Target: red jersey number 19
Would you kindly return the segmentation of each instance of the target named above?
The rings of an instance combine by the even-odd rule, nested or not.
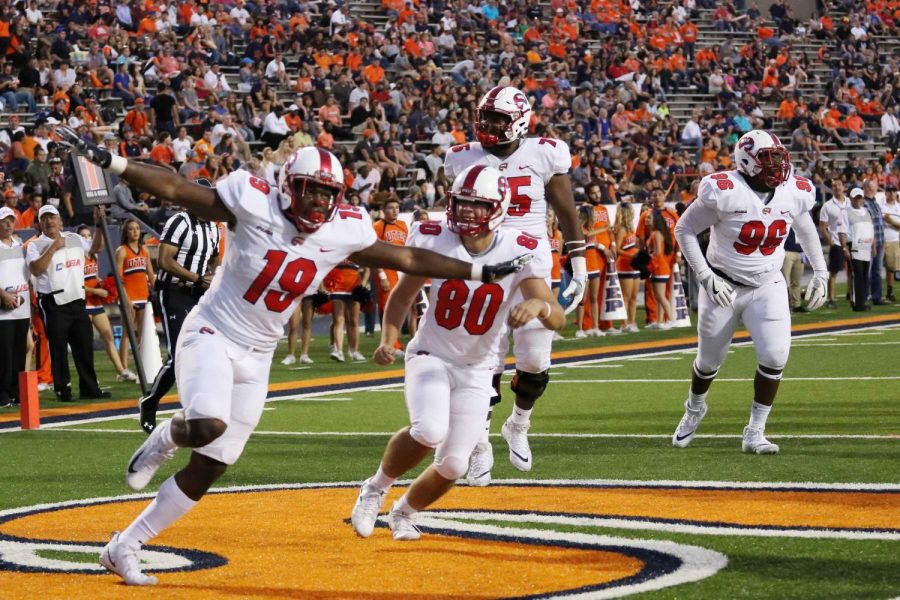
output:
[[[286,251],[270,250],[265,255],[266,265],[248,289],[243,298],[252,304],[256,304],[265,291],[264,302],[268,310],[280,313],[290,307],[295,299],[307,290],[317,271],[315,263],[307,258],[298,258],[288,263],[278,280],[278,285],[282,290],[265,290],[279,273],[287,256]]]

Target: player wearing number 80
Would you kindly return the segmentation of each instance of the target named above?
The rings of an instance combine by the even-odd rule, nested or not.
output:
[[[565,312],[573,311],[580,304],[588,278],[585,255],[586,245],[575,207],[569,174],[571,158],[567,144],[561,140],[550,138],[526,138],[531,111],[528,97],[514,86],[496,86],[484,94],[477,107],[476,142],[454,146],[445,158],[444,170],[447,177],[454,180],[467,166],[482,165],[497,168],[506,178],[510,192],[510,202],[501,227],[523,231],[536,238],[545,239],[547,235],[546,218],[548,205],[555,211],[565,241],[564,249],[574,270],[572,280],[561,296],[570,302]],[[516,373],[510,386],[516,396],[513,411],[501,430],[509,446],[510,461],[518,470],[531,471],[533,461],[527,436],[532,410],[548,385],[553,334],[536,321],[513,331]],[[489,485],[493,456],[488,436],[490,424],[489,415],[480,441],[471,459],[469,478],[470,485]],[[509,345],[504,339],[498,358],[498,371],[493,382],[495,389],[492,406],[500,401],[500,378]],[[553,261],[548,250],[547,261]]]
[[[706,398],[710,386],[725,358],[738,321],[743,321],[754,342],[758,364],[754,382],[754,396],[749,423],[743,433],[742,450],[749,453],[774,454],[780,449],[764,437],[765,426],[787,361],[790,347],[790,311],[785,281],[781,273],[784,256],[783,243],[792,227],[815,272],[806,292],[807,309],[815,310],[825,302],[828,275],[817,231],[809,213],[816,200],[811,181],[793,174],[788,152],[775,135],[758,129],[742,136],[734,149],[737,170],[708,175],[701,182],[697,197],[676,225],[675,233],[683,252],[703,288],[699,297],[698,352],[693,365],[692,381],[685,413],[672,438],[673,446],[688,447],[707,411]],[[710,228],[710,243],[705,259],[696,236]]]
[[[236,171],[218,182],[214,190],[191,182],[167,170],[118,157],[82,139],[66,128],[59,128],[64,140],[96,163],[159,198],[176,202],[204,219],[228,222],[228,252],[207,293],[185,320],[176,352],[176,372],[183,412],[158,426],[131,458],[125,478],[135,491],[145,487],[163,462],[173,457],[177,447],[189,447],[194,450],[187,466],[162,484],[157,497],[134,522],[105,547],[99,559],[106,568],[120,575],[128,585],[153,585],[157,579],[142,573],[136,551],[193,508],[208,489],[241,454],[263,411],[273,351],[294,308],[308,290],[314,291],[330,270],[349,256],[357,264],[445,278],[471,278],[488,283],[522,268],[519,260],[506,265],[481,265],[449,258],[424,250],[395,246],[377,241],[367,212],[341,203],[344,191],[343,167],[332,153],[315,148],[302,148],[290,156],[280,170],[277,189],[244,171]]]
[[[565,323],[563,311],[546,281],[552,267],[548,242],[509,228],[498,229],[510,202],[507,181],[496,168],[479,165],[466,168],[455,179],[449,195],[446,225],[429,221],[414,226],[407,244],[461,259],[510,260],[525,251],[533,253],[533,259],[522,271],[499,282],[482,284],[455,279],[433,279],[429,294],[429,306],[415,336],[406,347],[405,394],[411,425],[397,432],[389,442],[377,473],[364,483],[350,519],[355,530],[362,538],[370,535],[389,486],[434,449],[434,461],[395,504],[387,519],[395,539],[408,540],[420,537],[411,517],[446,493],[467,470],[471,453],[480,437],[489,408],[497,352],[508,331],[537,319],[547,330],[556,330]],[[394,345],[405,316],[425,281],[424,277],[403,275],[388,300],[376,362],[389,365],[394,359]]]

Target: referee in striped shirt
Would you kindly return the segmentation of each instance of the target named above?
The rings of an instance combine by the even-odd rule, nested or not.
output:
[[[215,223],[203,220],[186,210],[173,215],[166,223],[160,241],[158,260],[159,273],[156,284],[168,352],[168,359],[156,375],[149,393],[140,399],[140,425],[148,435],[155,428],[157,410],[160,400],[171,388],[175,380],[175,352],[178,336],[184,320],[210,284],[218,261],[219,231]]]

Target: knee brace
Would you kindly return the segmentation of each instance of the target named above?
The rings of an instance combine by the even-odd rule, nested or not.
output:
[[[493,407],[501,402],[501,390],[500,383],[501,385],[502,372],[500,373],[494,373],[492,381],[492,386],[495,393],[491,396],[490,403],[490,407]]]
[[[528,401],[534,402],[544,393],[549,381],[549,369],[538,373],[531,373],[522,371],[517,369],[511,383],[511,390],[517,395]]]
[[[469,468],[469,457],[446,456],[434,462],[435,469],[440,476],[450,481],[454,481],[464,476]]]
[[[409,431],[410,436],[417,442],[423,446],[430,448],[436,448],[445,438],[447,434],[447,426],[434,421],[421,420],[413,422],[410,426]]]
[[[696,361],[693,364],[693,371],[696,376],[700,379],[708,380],[716,377],[718,373],[718,369],[711,371],[703,371],[697,367]]]
[[[763,377],[773,380],[778,381],[782,379],[783,369],[774,368],[765,366],[761,364],[758,364],[757,373]]]

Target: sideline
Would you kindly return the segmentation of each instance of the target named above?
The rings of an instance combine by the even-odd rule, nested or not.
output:
[[[307,395],[326,392],[349,391],[376,386],[395,385],[403,382],[403,369],[390,369],[384,371],[316,378],[270,384],[267,400],[282,399],[300,394]],[[571,363],[627,357],[693,349],[698,341],[696,335],[677,338],[608,346],[558,351],[552,353],[553,364],[558,366]],[[47,425],[93,419],[134,416],[138,402],[136,398],[77,406],[46,409],[40,411],[41,423]],[[801,338],[834,332],[864,329],[900,324],[900,313],[880,315],[792,326],[792,338]],[[21,431],[18,413],[0,415],[0,433]],[[178,409],[177,395],[171,394],[164,397],[159,407],[159,412]],[[743,329],[735,334],[732,344],[750,341],[749,333]],[[513,364],[514,358],[508,357],[506,361],[507,368]]]

